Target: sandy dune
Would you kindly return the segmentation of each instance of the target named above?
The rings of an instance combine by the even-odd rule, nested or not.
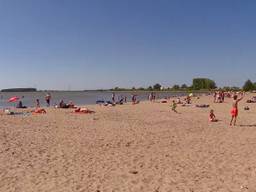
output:
[[[171,111],[170,102],[166,104],[143,102],[138,105],[127,104],[122,106],[110,107],[92,106],[88,107],[97,113],[88,115],[72,114],[71,110],[49,109],[47,115],[18,115],[10,116],[4,115],[0,116],[1,121],[0,130],[0,192],[69,192],[73,191],[84,192],[227,192],[256,192],[256,104],[247,104],[251,108],[248,112],[243,110],[245,100],[241,102],[239,118],[236,127],[229,127],[231,99],[226,99],[224,104],[212,104],[212,97],[203,97],[198,100],[194,98],[192,103],[211,104],[210,108],[204,109],[193,107],[178,107],[179,115]],[[214,109],[217,117],[222,121],[215,123],[208,123],[209,109]]]

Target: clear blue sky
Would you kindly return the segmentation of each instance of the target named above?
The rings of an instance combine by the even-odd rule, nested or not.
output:
[[[252,81],[256,81],[256,37],[256,1],[252,0],[0,0],[0,88],[17,87],[36,87],[40,89],[90,89],[119,87],[146,86],[157,83],[167,86],[185,83],[190,84],[193,77],[208,77],[214,79],[219,86],[228,85],[234,85],[241,86],[249,77]]]

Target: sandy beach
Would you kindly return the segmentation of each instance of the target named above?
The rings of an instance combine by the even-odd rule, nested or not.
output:
[[[246,99],[253,95],[249,94],[241,101],[238,121],[236,127],[229,127],[231,103],[231,99],[226,98],[225,103],[213,103],[213,96],[205,96],[198,99],[192,98],[193,104],[210,104],[210,108],[182,107],[178,106],[178,114],[171,111],[171,100],[167,104],[156,102],[157,103],[143,102],[137,105],[126,104],[121,106],[107,107],[92,105],[87,107],[97,112],[93,114],[73,114],[71,109],[47,109],[47,115],[1,115],[0,136],[0,192],[7,192],[145,192],[256,192],[256,122],[255,118],[256,110],[256,104],[245,104]],[[210,109],[214,109],[215,114],[220,121],[215,123],[209,123],[208,118]],[[243,106],[250,106],[250,111],[244,111]]]

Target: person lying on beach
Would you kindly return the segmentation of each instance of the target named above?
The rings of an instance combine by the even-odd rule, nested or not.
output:
[[[175,101],[176,100],[171,101],[173,102],[172,107],[172,112],[173,110],[176,114],[177,112],[176,107],[177,109],[177,105]]]
[[[32,113],[37,114],[46,114],[46,110],[42,108],[36,108],[36,109],[32,111]]]
[[[218,120],[217,121],[216,117],[214,113],[214,110],[210,110],[209,119],[210,122],[217,122]]]
[[[233,98],[231,113],[231,117],[230,126],[231,126],[233,122],[234,127],[236,125],[236,121],[238,116],[238,103],[243,99],[244,95],[244,93],[239,99],[237,95],[234,95]]]
[[[27,111],[19,112],[11,111],[10,109],[4,109],[3,112],[3,114],[8,115],[28,115],[31,113]]]
[[[86,108],[78,108],[73,112],[78,113],[83,113],[88,114],[95,113],[95,112]]]
[[[107,102],[104,102],[103,106],[115,106],[116,104],[110,101],[105,101]]]
[[[247,100],[246,103],[256,103],[256,97],[254,97],[256,96],[252,97],[252,99]]]
[[[211,105],[205,104],[196,104],[195,107],[202,108],[207,108]]]
[[[124,101],[124,98],[122,96],[118,101],[117,103],[116,101],[116,104],[123,105]]]

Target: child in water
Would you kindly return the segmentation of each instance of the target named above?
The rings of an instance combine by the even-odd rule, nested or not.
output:
[[[210,110],[209,119],[210,122],[217,122],[218,120],[217,121],[216,117],[214,113],[214,110]]]
[[[241,101],[243,99],[244,95],[244,93],[239,99],[237,95],[234,95],[233,97],[232,108],[231,113],[231,117],[230,126],[232,126],[232,121],[234,126],[236,125],[236,122],[238,114],[238,105],[239,101]],[[233,121],[234,119],[234,123]]]

